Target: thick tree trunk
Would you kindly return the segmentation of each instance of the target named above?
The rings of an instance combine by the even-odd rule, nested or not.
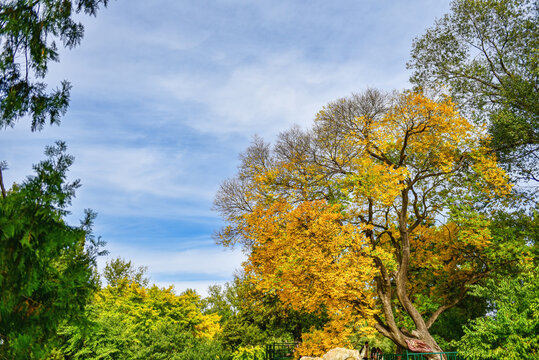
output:
[[[429,328],[435,318],[429,319],[428,324],[414,305],[408,295],[407,289],[408,277],[408,270],[410,259],[410,245],[409,234],[415,225],[409,226],[408,221],[407,209],[408,203],[408,190],[404,189],[402,193],[402,209],[398,212],[399,222],[400,245],[395,248],[395,255],[399,265],[397,271],[391,275],[389,275],[382,261],[375,259],[375,262],[380,271],[380,275],[376,280],[378,295],[380,299],[385,319],[385,323],[379,318],[377,319],[378,323],[377,329],[385,336],[392,340],[397,346],[412,352],[442,352],[442,350],[430,333]],[[411,331],[398,328],[395,320],[392,302],[395,293],[400,304],[413,321],[416,329]],[[439,359],[439,356],[433,355],[431,359]]]
[[[397,353],[401,354],[405,352],[405,351],[417,353],[421,353],[444,352],[437,343],[432,337],[429,333],[425,334],[421,334],[417,331],[413,331],[412,334],[408,333],[406,330],[402,329],[401,332],[401,336],[393,337],[392,334],[383,334],[387,337],[394,342],[397,346]],[[426,359],[440,360],[439,355],[425,355]],[[404,338],[404,342],[400,342],[402,338]]]

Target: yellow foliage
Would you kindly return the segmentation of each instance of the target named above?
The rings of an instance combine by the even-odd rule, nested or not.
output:
[[[349,327],[344,327],[335,326],[333,322],[330,322],[323,330],[313,329],[308,333],[304,334],[302,338],[302,343],[297,347],[296,352],[297,355],[322,357],[329,349],[341,347],[350,348],[349,336],[353,334]]]
[[[372,278],[373,265],[370,259],[360,254],[366,246],[364,237],[354,226],[340,224],[343,215],[335,211],[336,206],[329,206],[320,201],[302,203],[294,208],[286,202],[276,202],[267,209],[259,208],[246,215],[246,232],[254,244],[246,269],[252,274],[265,276],[255,276],[257,286],[268,291],[274,288],[275,283],[282,284],[279,295],[282,300],[298,308],[313,312],[320,308],[321,303],[338,308],[344,298],[357,298],[357,291],[365,291],[365,283]],[[364,301],[371,302],[372,294],[366,292]],[[298,293],[298,289],[302,289],[302,293]]]
[[[200,337],[209,339],[213,339],[221,330],[220,323],[221,316],[215,313],[211,314],[203,315],[200,318],[200,323],[196,324],[195,327],[196,334]]]
[[[435,226],[434,218],[442,212],[448,212],[447,198],[467,193],[482,194],[491,197],[507,195],[512,190],[506,175],[498,166],[495,157],[482,145],[488,138],[484,129],[478,128],[461,116],[448,97],[436,102],[419,93],[407,92],[395,98],[390,108],[380,116],[359,116],[348,120],[346,133],[341,130],[342,124],[327,120],[329,108],[324,109],[318,114],[316,131],[313,136],[314,151],[269,159],[263,167],[248,168],[252,173],[244,195],[250,206],[243,214],[229,219],[234,224],[222,234],[225,243],[229,233],[240,234],[249,246],[250,255],[244,266],[254,286],[260,291],[278,295],[281,301],[294,308],[312,313],[325,313],[331,318],[325,328],[305,334],[300,350],[315,355],[320,355],[332,347],[345,345],[351,331],[373,332],[375,314],[384,318],[376,291],[380,289],[376,280],[386,276],[393,279],[402,266],[409,266],[414,278],[405,285],[413,299],[414,294],[431,295],[439,304],[451,297],[458,287],[474,277],[474,272],[480,271],[480,261],[470,260],[470,253],[479,256],[489,244],[488,222],[478,216]],[[401,262],[409,247],[411,262]]]
[[[154,330],[162,323],[171,323],[186,331],[190,331],[197,337],[212,338],[221,330],[219,322],[220,316],[216,314],[202,315],[199,295],[189,291],[179,295],[175,294],[172,286],[165,288],[160,288],[155,285],[149,288],[144,287],[136,282],[125,279],[119,281],[116,286],[109,286],[96,293],[94,303],[101,312],[123,317],[122,322],[145,331]]]

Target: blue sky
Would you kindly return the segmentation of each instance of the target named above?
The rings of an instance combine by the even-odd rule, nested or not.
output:
[[[372,86],[387,90],[408,88],[409,73],[405,67],[412,41],[448,9],[448,1],[418,0],[402,1],[392,0],[321,1],[209,0],[186,1],[160,0],[115,0],[95,18],[81,17],[86,29],[81,46],[61,53],[60,63],[51,65],[47,80],[53,87],[66,78],[73,84],[71,105],[60,126],[47,127],[39,133],[31,133],[29,123],[24,120],[0,132],[0,160],[8,161],[9,169],[5,174],[5,184],[22,181],[31,171],[31,165],[41,160],[44,147],[58,139],[65,140],[76,161],[70,173],[73,179],[80,178],[83,185],[73,203],[71,221],[74,225],[87,207],[99,213],[94,231],[108,242],[109,257],[100,259],[100,267],[109,259],[119,256],[147,267],[152,281],[162,286],[173,284],[178,292],[190,287],[205,295],[208,285],[228,282],[245,257],[239,249],[231,251],[214,244],[211,236],[223,223],[211,209],[214,195],[222,181],[236,172],[238,157],[256,134],[270,141],[280,132],[295,124],[306,127],[325,103]]]

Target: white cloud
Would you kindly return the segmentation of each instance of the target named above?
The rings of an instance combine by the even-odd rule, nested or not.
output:
[[[208,285],[219,284],[232,280],[234,273],[241,268],[241,263],[247,259],[239,249],[231,250],[215,246],[189,249],[185,250],[157,249],[150,247],[148,243],[143,246],[135,246],[127,244],[113,243],[106,247],[110,253],[107,257],[98,258],[99,269],[103,269],[108,260],[120,257],[132,262],[134,266],[147,266],[151,282],[163,287],[174,285],[177,293],[193,287],[200,294],[205,294]],[[196,280],[185,280],[185,278],[193,278]],[[197,281],[196,278],[204,278]]]
[[[163,148],[117,146],[111,145],[97,145],[87,148],[79,157],[79,163],[84,165],[75,168],[87,182],[96,183],[115,192],[130,193],[135,196],[142,193],[171,198],[179,198],[194,190],[184,188],[179,181],[182,176],[182,169],[175,166],[182,161],[182,154],[178,152],[164,152]]]
[[[188,289],[192,289],[196,291],[202,297],[206,297],[208,294],[208,290],[209,286],[214,285],[219,285],[224,286],[225,283],[230,282],[230,280],[216,280],[214,281],[178,281],[166,282],[168,281],[155,282],[156,285],[161,288],[167,288],[173,285],[174,289],[174,292],[179,295],[182,292]]]
[[[205,247],[171,250],[166,241],[137,226],[136,230],[122,228],[122,222],[143,218],[155,227],[163,220],[181,219],[181,224],[171,232],[188,223],[186,233],[205,236],[220,225],[216,215],[209,210],[219,182],[234,172],[238,153],[247,146],[249,137],[256,133],[271,141],[274,135],[296,123],[308,127],[316,113],[328,102],[369,86],[391,89],[406,87],[408,75],[404,67],[412,39],[448,5],[426,0],[406,2],[355,1],[327,2],[224,0],[210,2],[157,0],[113,2],[95,18],[84,16],[80,19],[86,27],[85,36],[80,46],[70,51],[61,51],[60,64],[52,64],[46,81],[55,87],[64,78],[73,82],[72,105],[60,127],[46,127],[42,133],[29,133],[29,123],[24,121],[0,134],[0,160],[8,160],[11,168],[5,173],[7,186],[32,173],[31,165],[43,158],[43,147],[58,139],[66,140],[71,154],[77,158],[69,177],[82,179],[82,185],[74,202],[74,211],[79,214],[82,208],[89,207],[97,211],[96,232],[108,241],[112,256],[122,256],[140,265],[147,265],[155,282],[162,284],[175,283],[179,292],[189,287],[202,291],[211,281],[195,276],[202,273],[218,282],[238,268],[243,255]],[[123,231],[121,238],[135,237],[152,239],[135,247],[113,237]],[[195,281],[184,281],[188,274],[194,274]],[[172,235],[163,230],[163,237]]]
[[[267,134],[272,135],[296,123],[303,125],[310,124],[316,113],[327,102],[371,86],[386,88],[391,84],[404,85],[406,79],[389,79],[372,67],[360,61],[355,61],[342,64],[317,63],[306,60],[298,53],[291,52],[284,54],[274,54],[260,57],[255,64],[239,66],[231,71],[224,80],[220,77],[203,76],[189,73],[179,73],[156,78],[155,83],[166,89],[179,101],[191,101],[201,104],[210,111],[210,115],[197,121],[191,121],[190,125],[200,131],[212,133],[225,133],[230,132]]]

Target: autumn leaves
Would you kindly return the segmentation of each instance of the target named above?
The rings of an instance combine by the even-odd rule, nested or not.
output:
[[[296,309],[312,313],[328,313],[330,320],[324,328],[305,333],[301,351],[320,355],[332,345],[345,345],[351,332],[373,333],[374,328],[403,347],[412,335],[439,349],[428,330],[439,314],[457,303],[466,294],[466,287],[488,272],[488,260],[481,254],[489,243],[486,219],[472,210],[464,222],[461,215],[479,197],[493,198],[506,195],[511,189],[504,171],[497,166],[496,158],[484,145],[488,138],[485,130],[475,126],[459,114],[449,97],[431,99],[418,92],[387,94],[371,89],[364,93],[330,103],[319,112],[312,129],[305,131],[295,128],[281,134],[274,148],[259,139],[244,153],[238,176],[223,183],[215,204],[229,224],[219,235],[223,244],[242,242],[250,254],[244,268],[259,291],[276,294],[282,302]]]

